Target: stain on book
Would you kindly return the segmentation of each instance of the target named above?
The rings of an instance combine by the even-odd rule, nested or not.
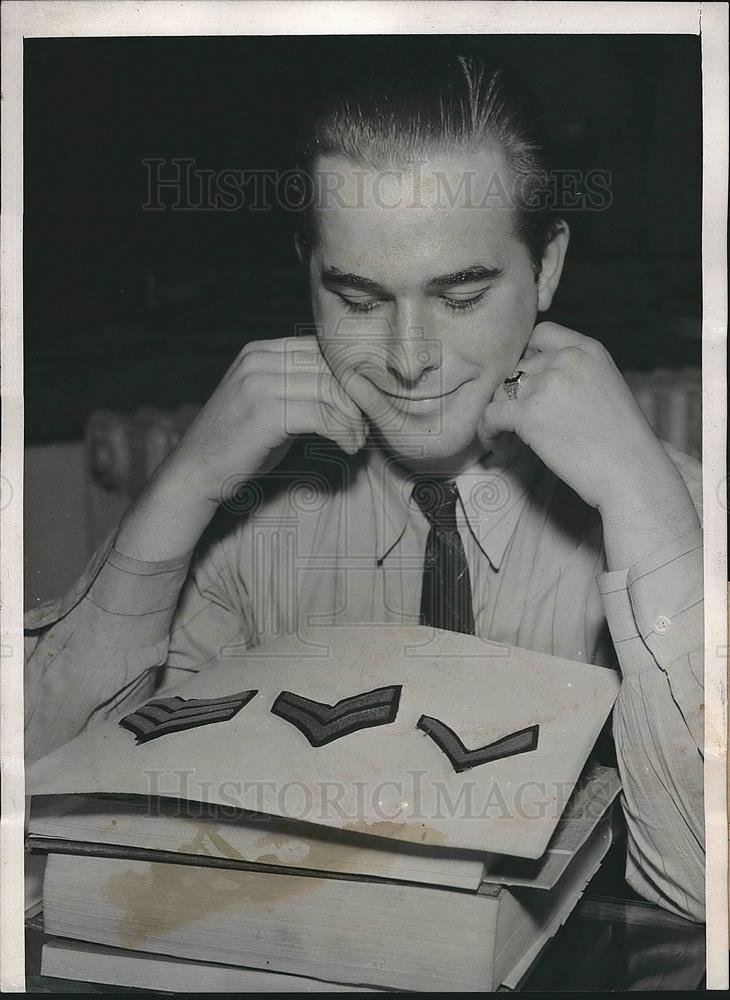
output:
[[[135,949],[150,939],[156,940],[174,933],[177,929],[212,916],[246,908],[255,908],[260,912],[270,910],[279,900],[317,890],[322,880],[307,877],[215,869],[204,867],[147,862],[142,870],[130,870],[110,877],[103,891],[103,898],[119,910],[118,938],[123,947]]]
[[[149,939],[163,938],[182,927],[216,914],[224,914],[246,906],[265,912],[282,899],[317,891],[323,881],[315,876],[263,873],[195,866],[147,862],[144,869],[129,870],[109,878],[103,893],[104,899],[119,910],[119,940],[124,947],[136,949]],[[215,825],[202,823],[192,840],[178,848],[179,852],[267,864],[356,873],[363,854],[387,847],[386,840],[420,840],[421,844],[442,845],[448,840],[445,834],[423,824],[417,839],[408,824],[385,821],[373,822],[359,821],[345,824],[345,832],[381,839],[379,844],[362,842],[340,847],[333,857],[331,840],[337,838],[338,831],[324,830],[322,843],[307,842],[285,834],[272,833],[262,838],[263,853],[249,860],[227,842]]]
[[[416,842],[433,846],[441,846],[447,843],[448,837],[446,833],[430,827],[425,824],[416,825],[391,821],[378,821],[370,822],[363,820],[345,824],[344,829],[355,833],[401,841]]]
[[[225,839],[220,833],[219,829],[216,825],[209,822],[197,823],[198,831],[192,841],[183,844],[177,849],[177,853],[200,855],[215,857],[224,857],[230,860],[241,861],[248,860],[230,844]]]

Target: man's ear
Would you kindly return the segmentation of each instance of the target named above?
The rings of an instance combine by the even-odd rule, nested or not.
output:
[[[543,255],[541,271],[537,281],[538,287],[538,312],[548,311],[558,287],[569,242],[570,234],[569,227],[565,221],[559,220],[556,230]]]

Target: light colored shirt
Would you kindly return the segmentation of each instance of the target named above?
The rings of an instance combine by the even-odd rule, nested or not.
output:
[[[66,595],[27,614],[27,747],[29,759],[36,759],[96,722],[120,717],[152,694],[168,689],[229,651],[240,652],[268,639],[306,626],[378,623],[417,624],[428,521],[411,496],[412,483],[402,468],[373,447],[350,459],[319,440],[303,442],[297,471],[277,470],[264,481],[249,483],[219,512],[191,555],[157,564],[127,558],[114,549],[115,532],[101,545],[78,582]],[[458,477],[457,522],[470,569],[477,636],[622,671],[622,685],[613,713],[613,733],[623,786],[622,803],[628,831],[627,880],[645,898],[691,919],[704,920],[702,540],[696,529],[624,569],[606,573],[600,517],[518,441],[501,462],[492,455]],[[699,509],[700,472],[697,463],[667,447]]]

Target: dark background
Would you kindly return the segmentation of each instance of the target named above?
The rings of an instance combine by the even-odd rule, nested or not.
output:
[[[284,170],[292,166],[293,138],[310,98],[340,87],[346,76],[372,73],[374,57],[407,61],[413,50],[485,51],[511,64],[537,91],[555,143],[559,168],[611,170],[613,203],[605,212],[568,213],[573,235],[566,271],[550,317],[603,340],[623,370],[700,364],[701,77],[699,39],[693,36],[633,36],[326,37],[39,39],[25,41],[25,324],[26,436],[28,443],[79,438],[89,413],[97,407],[131,410],[145,404],[168,407],[205,400],[246,340],[291,335],[295,324],[310,319],[307,292],[292,245],[292,214],[286,211],[147,211],[147,158],[192,158],[198,169]]]

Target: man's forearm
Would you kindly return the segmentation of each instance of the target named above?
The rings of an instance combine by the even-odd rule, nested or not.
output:
[[[703,736],[703,684],[702,538],[696,519],[686,518],[679,502],[668,514],[679,518],[667,527],[676,535],[670,542],[657,545],[662,527],[660,522],[655,533],[650,519],[644,520],[645,540],[629,531],[615,535],[613,556],[630,565],[600,575],[597,582],[623,678],[613,717],[617,756],[623,783],[623,803],[629,834],[627,877],[631,885],[646,898],[694,920],[703,920],[703,875],[704,857],[702,763]],[[649,547],[651,551],[637,559],[637,554]],[[682,533],[680,522],[691,526]]]
[[[130,558],[151,562],[162,561],[179,558],[192,550],[216,511],[217,503],[208,497],[210,487],[203,474],[188,463],[183,464],[174,451],[157,470],[136,501],[124,515],[115,543],[116,550]]]
[[[692,499],[680,473],[671,461],[664,456],[664,460],[642,468],[641,473],[631,480],[599,507],[602,517],[604,542],[608,571],[614,571],[629,568],[640,560],[685,534],[700,527],[700,522]]]

